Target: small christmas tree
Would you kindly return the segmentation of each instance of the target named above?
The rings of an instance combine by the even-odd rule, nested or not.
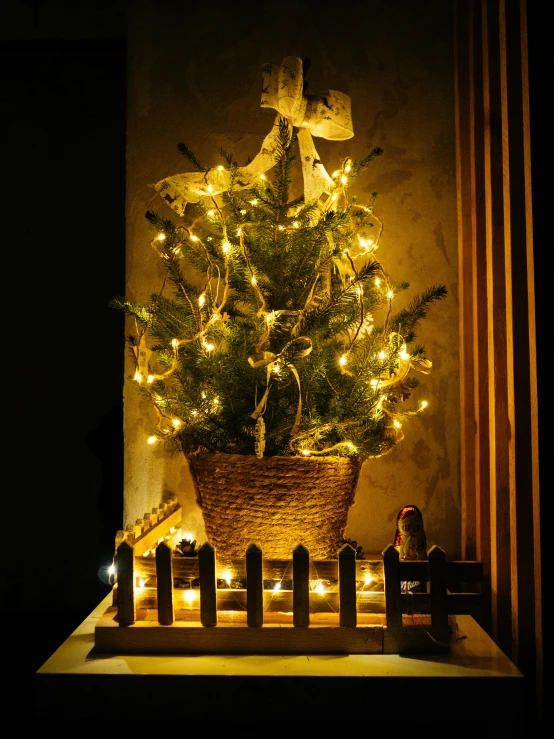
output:
[[[431,365],[423,346],[415,344],[417,326],[433,303],[446,297],[446,286],[434,284],[398,313],[392,309],[395,297],[410,286],[407,282],[394,283],[376,257],[382,226],[374,211],[376,193],[364,204],[350,194],[353,181],[382,151],[377,148],[360,161],[346,159],[333,177],[333,187],[324,203],[289,197],[298,131],[285,117],[278,118],[273,172],[247,187],[238,177],[240,170],[232,155],[221,152],[229,187],[217,196],[210,194],[185,208],[178,223],[150,210],[145,216],[158,233],[151,241],[167,272],[167,281],[147,304],[134,305],[122,298],[112,304],[135,319],[139,334],[127,338],[138,364],[134,379],[155,410],[158,421],[153,437],[176,445],[187,454],[199,450],[259,456],[320,455],[352,456],[361,460],[386,454],[402,437],[402,421],[421,412],[427,403],[411,401],[419,380],[410,371],[429,372]],[[208,171],[184,143],[178,149],[201,174]]]

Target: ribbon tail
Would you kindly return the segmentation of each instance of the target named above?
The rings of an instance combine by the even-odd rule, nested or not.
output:
[[[294,365],[290,364],[287,366],[289,366],[296,379],[298,385],[299,393],[299,397],[297,409],[294,426],[291,431],[291,437],[295,437],[300,428],[302,411],[302,407],[301,386],[299,375]]]
[[[279,122],[284,116],[277,115],[271,130],[269,134],[264,139],[260,150],[249,164],[237,169],[237,178],[240,182],[243,178],[251,182],[256,177],[264,173],[275,165],[275,160],[277,149],[279,142]]]
[[[311,203],[317,203],[325,194],[324,201],[326,202],[335,186],[333,181],[322,164],[316,149],[312,135],[307,128],[301,128],[298,132],[298,147],[300,150],[300,159],[302,163],[302,174],[304,178],[304,202],[309,205]]]
[[[334,188],[334,184],[332,179],[327,172],[319,157],[310,131],[306,128],[300,128],[298,132],[298,141],[304,184],[305,204],[317,203],[324,194],[327,195],[326,201],[330,197],[330,193]]]
[[[175,175],[160,181],[153,186],[165,202],[179,215],[183,215],[187,202],[198,203],[202,198],[216,195],[230,188],[230,174],[228,170],[220,170],[214,167],[203,174],[194,172]]]
[[[257,405],[254,411],[251,415],[252,419],[257,419],[265,410],[269,393],[270,387],[270,376],[271,372],[272,364],[267,364],[266,385],[266,389],[262,398]]]

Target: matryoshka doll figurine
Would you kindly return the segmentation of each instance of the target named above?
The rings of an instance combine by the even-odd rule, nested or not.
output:
[[[394,546],[398,551],[400,560],[427,560],[427,544],[422,515],[419,509],[414,505],[408,505],[401,508],[397,516]],[[408,582],[400,584],[402,592],[426,592],[426,584],[418,582]]]

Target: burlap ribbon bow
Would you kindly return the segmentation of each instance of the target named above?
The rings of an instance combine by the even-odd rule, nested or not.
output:
[[[262,90],[261,107],[276,109],[277,116],[270,132],[265,138],[259,152],[249,164],[236,170],[235,185],[239,190],[253,187],[260,175],[274,166],[276,149],[279,138],[279,120],[284,118],[293,126],[298,128],[298,143],[303,174],[305,203],[309,204],[324,200],[335,185],[319,158],[312,136],[320,137],[330,140],[347,140],[353,136],[350,99],[348,95],[334,90],[329,90],[317,95],[303,95],[304,82],[302,60],[293,56],[284,57],[282,65],[265,64],[262,68]],[[182,215],[187,202],[198,202],[204,197],[213,196],[230,189],[230,174],[227,169],[215,167],[205,172],[197,172],[174,175],[153,185],[173,210]]]

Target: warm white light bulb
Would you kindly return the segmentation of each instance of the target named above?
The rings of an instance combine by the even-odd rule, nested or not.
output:
[[[265,180],[266,179],[265,174],[261,173],[263,174],[260,174],[259,176],[261,180]]]
[[[178,339],[174,338],[173,340],[172,338],[171,344],[174,349],[178,347]]]
[[[343,366],[346,365],[347,361],[347,359],[346,355],[343,354],[340,358],[339,361],[339,365]]]
[[[252,276],[251,280],[251,284],[254,285],[258,284],[257,283],[256,277],[254,276]]]
[[[215,211],[214,210],[210,210],[206,212],[209,217],[213,217],[215,215]]]
[[[164,241],[166,239],[166,235],[164,233],[160,233],[157,237],[157,240],[162,241]]]
[[[230,245],[228,241],[226,241],[222,244],[222,248],[224,252],[225,253],[227,253],[229,251],[230,247]]]
[[[206,298],[205,299],[205,294],[201,294],[198,299],[199,306],[202,307],[204,306]]]
[[[395,419],[393,422],[394,426],[397,428],[401,428],[402,426],[402,425],[399,421]]]
[[[310,450],[306,449],[302,449],[301,451],[304,456],[309,456],[310,454]]]
[[[294,221],[293,224],[294,228],[299,228],[299,224],[300,225],[298,221]]]
[[[143,379],[142,374],[138,371],[136,371],[134,375],[134,380],[139,383],[141,383]]]
[[[386,358],[386,354],[384,350],[380,351],[378,355],[381,360],[382,358],[382,360]]]
[[[224,169],[223,165],[219,165],[217,168],[218,171],[223,171]]]
[[[426,400],[422,400],[420,404],[421,409],[425,409],[428,405],[428,402]]]
[[[190,238],[193,242],[195,242],[199,240],[197,236],[195,235],[191,235]]]
[[[394,294],[392,290],[390,291],[388,291],[386,296],[387,298],[392,299],[393,295]]]
[[[174,418],[173,420],[172,418],[172,423],[175,428],[177,428],[181,425],[181,421],[178,419]]]
[[[157,437],[153,435],[149,437],[148,436],[147,443],[150,445],[152,445],[156,443],[157,441]]]
[[[212,193],[213,191],[213,187],[210,183],[207,188],[209,193]]]
[[[232,573],[228,570],[225,570],[222,574],[222,579],[226,582],[229,587],[231,582],[232,577]]]
[[[254,206],[256,206],[258,204],[258,200],[256,199],[254,199],[250,201],[250,204]]]
[[[341,178],[341,182],[342,184],[346,184],[347,183],[347,179],[346,175],[342,175]]]
[[[149,374],[147,378],[147,382],[148,384],[152,384],[153,383],[155,378],[154,375],[150,374]]]

